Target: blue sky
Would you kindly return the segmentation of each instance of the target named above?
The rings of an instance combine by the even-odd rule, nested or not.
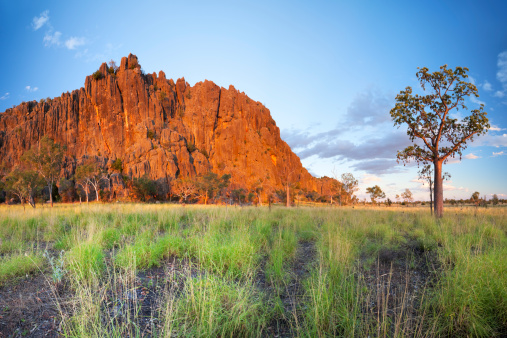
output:
[[[480,98],[468,104],[471,110],[483,102],[493,128],[486,136],[480,137],[466,149],[462,160],[447,164],[443,169],[453,176],[445,185],[444,198],[467,198],[475,191],[488,196],[495,193],[507,199],[507,182],[505,175],[507,162],[507,1],[313,1],[197,2],[145,1],[141,2],[115,1],[17,1],[0,2],[0,35],[3,46],[0,55],[3,72],[0,82],[0,112],[23,101],[57,96],[83,86],[85,77],[95,71],[104,62],[134,53],[147,73],[163,70],[169,79],[183,77],[191,84],[207,79],[225,87],[232,85],[269,108],[286,141],[301,158],[304,166],[317,176],[351,172],[361,181],[360,198],[365,197],[365,187],[377,184],[392,198],[408,187],[418,199],[427,199],[427,190],[417,180],[417,166],[405,166],[395,163],[396,152],[406,145],[405,130],[393,128],[389,113],[397,93],[408,85],[418,89],[417,67],[427,67],[432,71],[443,65],[469,67],[471,79],[479,89]]]

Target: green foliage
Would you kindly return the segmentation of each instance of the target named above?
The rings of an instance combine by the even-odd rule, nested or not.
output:
[[[61,282],[66,272],[64,268],[64,261],[63,250],[59,252],[59,257],[56,259],[49,254],[47,250],[44,252],[44,256],[48,261],[49,265],[51,269],[51,277],[53,281],[53,283],[57,284]]]
[[[43,258],[39,255],[31,253],[24,254],[16,254],[16,255],[0,257],[0,285],[16,277],[24,276],[29,273],[35,272],[38,269],[43,267]]]
[[[147,137],[152,140],[155,138],[155,132],[152,130],[148,130],[147,133]]]
[[[123,167],[122,160],[119,158],[118,158],[114,160],[111,166],[111,169],[117,172],[121,173],[123,171]]]
[[[137,59],[132,59],[129,65],[129,69],[134,69],[142,67],[139,64]]]
[[[21,160],[32,170],[37,172],[45,181],[50,194],[50,201],[52,206],[53,200],[53,186],[59,177],[63,161],[63,158],[66,147],[60,145],[50,138],[45,135],[41,140],[39,145],[36,145],[22,155]]]
[[[93,79],[95,80],[99,80],[103,78],[103,75],[101,71],[99,70],[98,70],[92,74]]]
[[[157,189],[155,181],[151,180],[147,175],[141,177],[132,179],[132,192],[134,198],[143,201],[148,201],[156,198]]]
[[[79,283],[88,283],[92,281],[91,279],[100,278],[105,268],[104,255],[100,246],[95,243],[83,243],[74,247],[65,254],[66,266],[69,272],[73,277],[73,279]]]
[[[187,146],[186,144],[188,152],[191,153],[195,151],[196,149],[197,151],[197,148],[194,143],[188,142],[187,141]]]
[[[378,185],[374,185],[376,186],[366,188],[366,191],[370,196],[372,203],[376,203],[377,198],[378,199],[382,199],[386,197],[385,193],[384,193]]]
[[[207,151],[205,150],[207,149],[201,149],[199,150],[208,160],[209,156],[209,155]]]
[[[159,266],[163,259],[171,255],[179,255],[185,250],[185,241],[180,237],[166,235],[160,238],[156,242],[148,233],[148,236],[140,236],[138,240],[133,245],[129,245],[124,248],[116,255],[115,260],[116,264],[122,268],[139,269],[149,268],[153,266]]]

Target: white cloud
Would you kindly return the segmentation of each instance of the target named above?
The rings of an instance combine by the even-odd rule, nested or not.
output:
[[[34,92],[38,90],[38,87],[36,87],[26,86],[25,89],[29,92]]]
[[[507,51],[504,51],[498,55],[498,59],[497,63],[498,69],[497,74],[497,78],[503,85],[507,85]]]
[[[483,84],[482,86],[485,91],[492,91],[492,87],[491,83],[490,83],[486,80]]]
[[[54,45],[58,46],[61,44],[60,39],[62,33],[58,31],[57,31],[53,34],[52,34],[49,32],[46,33],[44,37],[43,41],[46,47],[49,47]]]
[[[496,91],[493,96],[500,98],[503,98],[505,95],[505,93],[501,91]]]
[[[361,179],[361,183],[364,184],[371,182],[379,182],[383,180],[379,177],[375,175],[371,174],[363,174],[363,178]]]
[[[484,105],[485,107],[486,103],[485,102],[478,99],[475,96],[471,96],[470,99],[470,101],[479,105]]]
[[[466,159],[477,159],[482,157],[476,155],[472,153],[468,154],[463,157]]]
[[[476,83],[476,81],[474,77],[470,76],[468,76],[469,81],[470,83],[475,85]]]
[[[73,50],[77,47],[85,44],[86,42],[84,38],[82,37],[71,37],[65,41],[65,45],[69,50]]]
[[[492,153],[492,157],[502,156],[503,155],[507,155],[504,151],[499,151],[501,152],[494,152]]]
[[[45,11],[41,13],[39,17],[34,17],[32,23],[33,30],[35,31],[39,29],[47,23],[49,19],[49,10],[45,10]]]
[[[9,98],[10,94],[11,93],[6,92],[8,93],[5,93],[2,97],[1,95],[0,100],[5,100]]]
[[[492,131],[500,131],[505,130],[505,128],[501,128],[495,125],[491,125],[489,130]]]

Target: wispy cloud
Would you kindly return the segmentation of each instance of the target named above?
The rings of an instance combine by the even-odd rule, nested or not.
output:
[[[0,100],[5,100],[9,98],[10,97],[10,93],[9,92],[5,93],[2,97],[1,95]]]
[[[494,152],[492,153],[492,157],[502,156],[503,155],[507,155],[507,153],[503,152],[505,151],[502,151],[498,152]]]
[[[64,46],[70,50],[74,50],[78,47],[86,44],[86,40],[84,37],[80,37],[72,36],[68,38],[62,43],[62,32],[54,29],[49,19],[49,10],[45,10],[39,17],[34,17],[32,22],[32,26],[34,31],[38,30],[46,24],[47,28],[43,38],[43,42],[46,47],[50,47],[57,46],[55,47]]]
[[[470,101],[474,103],[480,105],[484,105],[485,107],[486,103],[485,102],[478,99],[474,96],[471,96],[470,99]]]
[[[507,84],[507,51],[504,51],[498,55],[497,67],[498,67],[497,75],[497,79],[503,84]]]
[[[490,84],[487,80],[483,83],[482,88],[486,91],[492,91],[493,89],[491,83]]]
[[[86,42],[85,38],[81,37],[71,37],[65,41],[65,45],[69,50],[73,50],[77,47],[85,44]]]
[[[468,154],[463,157],[466,159],[477,159],[482,157],[476,155],[472,153]]]
[[[32,27],[34,31],[38,30],[39,29],[47,23],[48,23],[49,19],[49,10],[46,10],[42,12],[39,17],[34,17],[32,23]]]
[[[62,34],[62,33],[58,31],[57,31],[53,33],[49,32],[46,33],[43,39],[44,44],[46,47],[50,47],[54,45],[57,46],[61,45],[60,38]]]
[[[505,130],[505,128],[501,128],[495,125],[491,125],[489,130],[492,131],[500,131]]]
[[[498,81],[502,84],[503,88],[502,92],[501,90],[495,92],[494,96],[497,97],[502,98],[505,96],[507,89],[507,51],[502,51],[498,56],[497,63],[497,67],[498,67],[496,76]]]
[[[25,87],[25,91],[26,90],[29,92],[34,92],[38,90],[38,87],[32,87],[28,85],[28,86]]]

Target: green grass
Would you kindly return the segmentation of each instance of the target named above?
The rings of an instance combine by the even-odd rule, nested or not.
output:
[[[0,286],[16,277],[21,277],[31,273],[35,272],[44,267],[44,263],[43,259],[40,255],[32,253],[27,253],[25,254],[15,254],[11,256],[6,256],[0,259]]]
[[[143,336],[142,323],[146,322],[138,296],[141,286],[158,293],[154,299],[150,330],[154,336],[274,336],[282,326],[294,336],[471,336],[486,337],[503,335],[507,330],[507,218],[505,208],[473,209],[447,209],[444,218],[438,221],[431,217],[428,209],[355,207],[329,208],[237,208],[233,207],[113,204],[91,204],[87,205],[57,205],[53,208],[23,209],[19,206],[0,206],[0,284],[16,283],[16,278],[28,275],[51,280],[51,272],[43,255],[45,249],[53,256],[64,250],[65,271],[62,283],[70,287],[65,299],[56,297],[62,330],[68,336]],[[404,282],[395,279],[405,269],[413,269],[427,282],[411,295],[404,288]],[[391,271],[378,272],[382,255],[393,257]],[[309,243],[314,247],[312,257],[302,257],[300,248]],[[163,280],[139,279],[154,272],[164,272]],[[396,297],[388,293],[391,283],[397,283]],[[307,264],[308,273],[299,265]],[[287,305],[295,300],[295,307]]]

